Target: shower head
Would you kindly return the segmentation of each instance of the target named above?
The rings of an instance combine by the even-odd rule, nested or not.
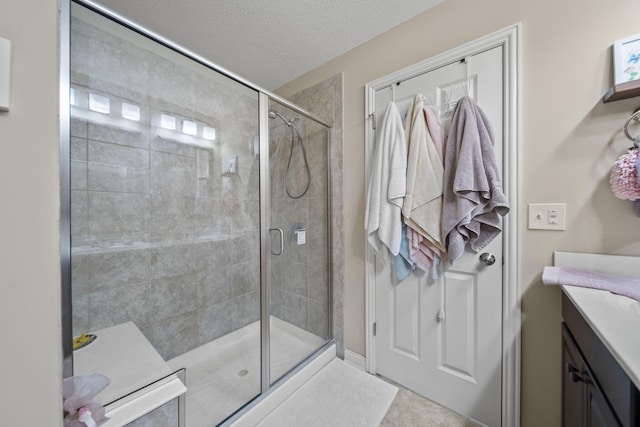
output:
[[[295,116],[293,119],[289,120],[280,113],[277,111],[273,110],[269,110],[269,118],[274,120],[277,116],[278,117],[284,121],[287,126],[292,127],[296,121],[300,120],[300,116]]]

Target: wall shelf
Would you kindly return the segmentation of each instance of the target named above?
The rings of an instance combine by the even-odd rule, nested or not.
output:
[[[612,86],[603,97],[603,102],[605,103],[629,98],[633,97],[640,96],[640,80],[634,80],[636,81],[627,82]]]

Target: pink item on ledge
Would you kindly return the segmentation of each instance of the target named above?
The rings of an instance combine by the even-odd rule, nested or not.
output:
[[[638,160],[638,148],[631,148],[615,162],[610,174],[610,186],[615,196],[624,200],[636,200],[640,199],[640,184],[636,167],[636,163]]]
[[[546,266],[543,271],[542,278],[544,285],[567,285],[604,290],[618,295],[622,295],[640,301],[640,278],[632,278],[608,275],[592,271],[571,267],[552,267]]]

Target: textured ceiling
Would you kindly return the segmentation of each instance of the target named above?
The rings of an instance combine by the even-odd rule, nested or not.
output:
[[[99,4],[208,59],[239,76],[269,90],[273,90],[303,74],[327,62],[443,1],[439,0],[276,0],[269,1],[247,0],[95,0]]]

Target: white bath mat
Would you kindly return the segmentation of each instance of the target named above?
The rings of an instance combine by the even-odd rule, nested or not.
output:
[[[338,359],[334,359],[263,420],[258,426],[263,427],[291,427],[296,426],[315,427],[339,426],[378,427],[397,393],[397,388]]]

